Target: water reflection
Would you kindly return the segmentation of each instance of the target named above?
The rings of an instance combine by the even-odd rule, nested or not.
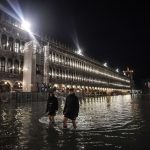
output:
[[[14,101],[7,103],[0,103],[0,149],[20,149],[37,149],[35,150],[60,149],[69,150],[70,148],[78,150],[87,149],[142,149],[150,148],[149,140],[150,136],[150,97],[143,95],[127,95],[125,96],[111,96],[91,98],[86,98],[80,101],[80,112],[77,121],[78,126],[77,130],[73,130],[71,122],[68,124],[69,128],[68,130],[62,129],[62,112],[64,104],[64,101],[59,101],[59,109],[57,117],[59,121],[59,123],[53,126],[49,126],[38,121],[41,116],[45,112],[46,102],[31,102],[17,103]]]

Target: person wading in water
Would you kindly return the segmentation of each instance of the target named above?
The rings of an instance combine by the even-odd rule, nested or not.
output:
[[[58,109],[58,100],[55,96],[52,90],[51,92],[50,90],[47,102],[46,114],[48,111],[49,119],[50,123],[54,123],[55,122],[54,118],[56,114],[56,112]]]
[[[73,88],[70,89],[70,93],[66,98],[66,100],[63,112],[64,116],[63,123],[63,127],[66,128],[67,128],[67,120],[70,119],[72,120],[73,127],[76,129],[77,128],[76,123],[75,121],[78,116],[79,110],[79,101],[77,96],[75,95],[74,90]]]

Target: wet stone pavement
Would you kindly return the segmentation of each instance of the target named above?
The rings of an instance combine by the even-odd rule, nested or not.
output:
[[[125,150],[150,150],[150,141],[149,143],[150,135],[150,95],[126,95],[124,96],[109,96],[94,98],[85,98],[84,100],[80,100],[80,110],[79,115],[77,121],[77,126],[78,126],[76,130],[73,129],[70,121],[68,124],[68,129],[63,130],[62,125],[62,121],[63,117],[62,112],[64,104],[64,100],[59,100],[59,110],[56,117],[56,122],[54,126],[50,126],[47,124],[38,120],[42,118],[46,108],[46,102],[18,102],[14,101],[6,102],[0,102],[0,150],[58,150],[56,149],[65,150],[108,150],[118,149]]]

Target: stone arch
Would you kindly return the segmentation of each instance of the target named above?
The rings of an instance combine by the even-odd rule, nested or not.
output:
[[[10,73],[12,73],[13,67],[13,62],[11,58],[9,58],[7,64],[9,74]]]
[[[20,81],[16,81],[13,85],[13,90],[16,91],[22,91],[22,82]]]
[[[13,45],[14,39],[11,37],[9,37],[8,42],[8,47],[9,51],[13,51],[13,47],[14,43]]]
[[[25,42],[23,41],[21,41],[20,44],[20,52],[23,53],[24,51]]]
[[[5,61],[6,61],[5,57],[1,57],[0,60],[0,70],[1,72],[5,72]]]
[[[20,61],[16,60],[14,62],[14,73],[17,74],[19,73],[19,62]]]
[[[1,43],[2,49],[6,50],[7,48],[7,36],[4,34],[2,34],[1,39]]]
[[[0,92],[10,92],[12,88],[12,84],[11,81],[7,80],[4,80],[0,81]]]

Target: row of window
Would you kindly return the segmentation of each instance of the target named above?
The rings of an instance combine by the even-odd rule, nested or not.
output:
[[[85,75],[82,75],[78,73],[67,70],[63,70],[54,68],[50,68],[49,70],[49,74],[50,80],[53,79],[63,80],[66,79],[64,80],[74,81],[88,83],[99,84],[103,84],[107,85],[109,84],[117,86],[127,87],[125,86],[129,87],[129,85],[121,83],[115,83],[111,82],[108,80],[100,78],[93,77]]]
[[[17,60],[13,61],[12,59],[8,59],[6,62],[6,59],[3,57],[1,57],[0,60],[0,72],[4,72],[13,73],[17,74],[22,73],[23,63],[20,64],[20,67],[19,65],[19,61]]]
[[[100,68],[99,70],[97,66],[93,66],[83,61],[77,60],[76,58],[72,58],[59,54],[55,53],[57,52],[50,51],[49,60],[49,61],[53,63],[57,63],[61,65],[65,65],[70,67],[73,68],[77,68],[82,70],[83,71],[87,71],[92,73],[101,75],[107,77],[121,81],[123,81],[127,83],[131,82],[130,81],[124,78],[118,77],[118,75],[114,73],[113,72],[109,73],[104,72],[104,69]]]
[[[11,37],[6,38],[8,37],[4,34],[2,34],[1,37],[1,46],[3,50],[7,50],[18,53],[19,52],[23,53],[23,50],[25,42],[23,41],[19,41],[21,40],[17,39],[16,40]]]

